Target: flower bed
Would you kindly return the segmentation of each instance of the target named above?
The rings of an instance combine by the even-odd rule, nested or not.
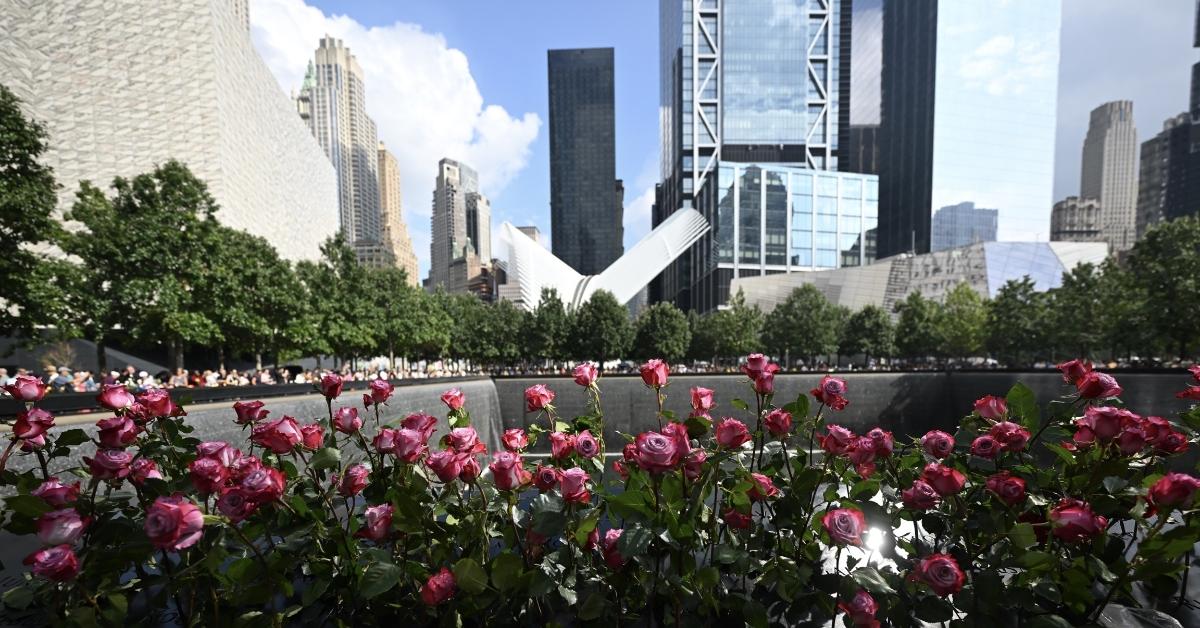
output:
[[[496,625],[562,623],[785,625],[832,621],[854,626],[959,620],[1051,626],[1141,620],[1163,626],[1186,599],[1185,576],[1200,530],[1195,508],[1200,479],[1166,470],[1195,440],[1200,414],[1194,407],[1173,421],[1123,408],[1119,383],[1078,360],[1060,365],[1069,394],[1040,406],[1025,386],[979,400],[954,433],[936,430],[907,443],[878,426],[860,435],[837,424],[837,413],[853,401],[844,381],[827,375],[797,399],[774,398],[774,365],[759,354],[745,360],[746,398],[716,401],[710,389],[691,387],[689,417],[662,410],[671,374],[666,364],[653,359],[641,368],[648,394],[657,402],[659,428],[605,444],[599,376],[590,363],[576,368],[574,383],[588,390],[589,412],[579,417],[558,415],[551,386],[537,385],[526,390],[527,409],[538,416],[532,429],[505,431],[502,451],[488,452],[471,425],[468,400],[458,389],[445,392],[446,417],[393,412],[388,382],[373,382],[359,404],[337,405],[343,382],[331,373],[319,385],[330,411],[318,420],[272,417],[262,402],[238,402],[230,415],[248,435],[243,443],[199,442],[182,410],[161,390],[134,396],[119,387],[107,387],[97,399],[115,415],[99,421],[95,443],[80,429],[52,432],[54,417],[36,406],[45,390],[35,379],[20,379],[6,390],[26,405],[0,458],[0,481],[18,492],[5,500],[4,530],[35,537],[43,547],[29,555],[30,581],[3,594],[8,607],[43,609],[49,619],[75,624],[179,621],[183,625],[383,623],[393,620]],[[13,455],[36,456],[38,467],[20,474],[3,468]],[[62,468],[74,446],[89,449],[82,468]],[[548,459],[525,453],[540,438],[550,442]],[[605,483],[606,450],[615,456]]]

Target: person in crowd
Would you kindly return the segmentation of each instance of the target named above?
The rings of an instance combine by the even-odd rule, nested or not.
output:
[[[174,374],[168,379],[167,386],[171,388],[180,388],[189,386],[188,379],[186,371],[182,368],[177,368]]]

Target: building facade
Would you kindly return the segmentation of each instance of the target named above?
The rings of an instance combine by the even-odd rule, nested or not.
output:
[[[365,88],[362,71],[356,58],[342,40],[326,36],[321,39],[297,99],[297,109],[325,151],[338,174],[340,225],[347,242],[357,250],[361,262],[373,263],[382,246],[383,216],[381,209],[379,188],[378,135],[375,123],[366,113]]]
[[[931,247],[934,252],[984,242],[996,241],[998,226],[998,210],[994,209],[977,208],[971,201],[938,209],[932,217]]]
[[[1013,0],[1009,2],[961,2],[930,0],[883,0],[880,9],[880,118],[879,143],[880,207],[879,256],[884,257],[906,252],[925,253],[931,249],[932,209],[967,202],[1000,210],[1000,239],[1031,240],[1045,236],[1046,212],[1052,201],[1061,0]],[[871,66],[859,66],[868,75]]]
[[[152,4],[131,0],[77,2],[57,0],[33,3],[0,0],[0,58],[0,80],[26,103],[28,114],[45,125],[50,140],[44,162],[53,168],[59,184],[59,209],[69,208],[83,179],[105,188],[116,177],[133,177],[173,158],[185,163],[207,186],[220,206],[217,217],[225,225],[264,237],[285,259],[318,259],[320,242],[337,231],[336,180],[332,166],[301,121],[297,120],[291,102],[254,48],[242,18],[229,0],[193,0]]]
[[[401,176],[398,163],[394,156],[381,141],[378,147],[378,162],[380,203],[383,216],[382,246],[391,257],[391,265],[405,270],[410,285],[420,286],[418,262],[402,212]]]
[[[1095,199],[1071,196],[1054,204],[1051,215],[1050,241],[1099,242],[1106,241],[1103,228],[1103,214],[1100,202]]]
[[[464,292],[485,269],[490,268],[491,258],[490,203],[480,192],[477,173],[470,167],[452,159],[442,159],[439,163],[439,171],[433,197],[431,222],[432,228],[430,270],[427,287],[431,289],[441,286],[452,292]],[[486,250],[487,256],[481,255]]]
[[[1089,125],[1082,151],[1080,197],[1098,200],[1100,206],[1102,238],[1118,252],[1132,247],[1136,234],[1136,207],[1138,191],[1138,174],[1137,165],[1138,151],[1137,136],[1133,116],[1133,103],[1129,101],[1114,101],[1099,106],[1091,112]]]
[[[551,237],[552,252],[578,272],[585,274],[599,273],[623,253],[623,203],[614,193],[615,169],[614,54],[612,48],[552,50],[548,51]]]

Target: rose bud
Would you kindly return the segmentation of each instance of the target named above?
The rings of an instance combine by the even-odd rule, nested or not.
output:
[[[1056,368],[1063,373],[1063,378],[1064,382],[1074,385],[1088,373],[1092,371],[1092,366],[1090,362],[1084,361],[1078,359],[1074,359],[1069,361],[1058,364]]]
[[[1184,390],[1176,393],[1176,398],[1183,399],[1188,399],[1195,400],[1200,399],[1200,386],[1190,385]]]
[[[852,431],[837,424],[831,424],[827,426],[827,434],[817,436],[821,447],[825,452],[831,455],[839,455],[847,453],[857,440],[857,436]]]
[[[1194,365],[1188,368],[1188,370],[1196,381],[1200,382],[1200,365]]]
[[[1162,456],[1178,454],[1184,452],[1188,449],[1189,445],[1187,436],[1180,431],[1172,429],[1164,434],[1157,438],[1153,444],[1155,453]]]
[[[731,507],[724,511],[721,516],[726,525],[733,529],[745,530],[750,528],[752,524],[752,518],[750,514],[741,512]]]
[[[1002,398],[990,395],[977,399],[974,405],[974,412],[984,419],[995,421],[1000,419],[1007,414],[1007,408],[1006,401]]]
[[[427,453],[428,448],[421,433],[412,429],[402,428],[398,430],[390,430],[394,438],[394,445],[390,452],[403,462],[411,464],[416,462]]]
[[[32,439],[41,436],[55,424],[53,415],[47,411],[37,407],[24,410],[18,413],[12,432],[17,438],[26,439]]]
[[[294,447],[302,441],[302,434],[294,418],[286,415],[275,421],[262,423],[253,428],[250,440],[256,444],[265,448],[276,454],[283,454],[291,452]]]
[[[903,490],[901,493],[902,502],[907,509],[921,511],[929,510],[937,507],[940,503],[941,497],[931,485],[923,480],[918,479],[913,482],[910,488]]]
[[[961,491],[965,484],[966,476],[952,466],[935,463],[929,463],[923,470],[921,478],[931,486],[943,497],[955,494]]]
[[[332,423],[336,431],[346,434],[352,434],[358,432],[363,424],[363,420],[359,416],[357,408],[353,407],[343,407],[335,411],[333,415]]]
[[[454,596],[457,590],[456,581],[452,572],[447,568],[443,567],[440,571],[430,576],[426,582],[421,588],[420,595],[423,603],[427,606],[437,606],[450,599]]]
[[[189,466],[189,473],[193,486],[200,494],[205,495],[219,492],[228,478],[228,470],[218,459],[202,457],[194,460]]]
[[[336,398],[341,394],[344,382],[343,378],[336,373],[330,372],[323,375],[319,382],[319,390],[328,402]]]
[[[573,372],[574,382],[579,385],[585,387],[589,387],[594,383],[598,376],[598,368],[593,362],[585,362],[575,366]]]
[[[241,452],[224,441],[206,441],[197,445],[196,449],[197,457],[202,458],[212,458],[217,460],[224,466],[229,466],[237,459],[241,457]]]
[[[630,442],[625,444],[622,450],[622,457],[624,461],[629,462],[635,461],[637,457],[637,447],[636,442]]]
[[[286,478],[282,472],[270,467],[261,466],[244,476],[239,483],[240,488],[245,491],[248,497],[258,503],[266,503],[281,499],[284,493],[286,484]]]
[[[832,543],[841,546],[849,545],[860,546],[862,542],[862,535],[866,527],[865,517],[861,511],[851,508],[839,508],[827,512],[822,518],[822,525],[829,535]]]
[[[368,386],[370,398],[374,404],[380,404],[386,402],[394,392],[394,386],[388,380],[377,378],[370,381]]]
[[[228,518],[234,523],[242,522],[258,509],[258,503],[251,499],[244,490],[238,487],[228,487],[223,490],[216,503],[217,509],[220,513]]]
[[[135,398],[123,385],[117,384],[103,385],[96,399],[99,403],[107,409],[115,411],[127,408],[135,402]]]
[[[452,411],[457,411],[461,409],[465,402],[465,395],[459,388],[453,388],[444,392],[439,399]]]
[[[344,474],[339,478],[335,480],[338,486],[337,490],[339,494],[344,497],[351,497],[358,494],[365,489],[369,482],[370,467],[364,464],[358,463],[346,468]]]
[[[716,429],[716,441],[721,448],[728,449],[740,448],[745,443],[750,441],[751,437],[745,424],[734,418],[727,417],[717,424]]]
[[[792,415],[779,407],[770,411],[764,419],[764,423],[769,433],[778,438],[786,438],[790,432],[792,425]]]
[[[519,452],[528,447],[529,443],[527,436],[523,430],[518,428],[512,428],[504,431],[501,441],[506,450],[513,452]]]
[[[699,413],[707,413],[715,407],[713,390],[702,387],[694,387],[690,389],[691,399],[691,403],[693,410]]]
[[[462,470],[466,457],[465,455],[456,453],[450,450],[444,450],[431,453],[425,458],[425,463],[438,477],[441,482],[448,483],[457,478]]]
[[[1085,411],[1085,417],[1075,420],[1075,425],[1079,428],[1087,428],[1096,439],[1102,442],[1108,442],[1117,436],[1125,425],[1137,422],[1140,417],[1130,411],[1118,408],[1106,406],[1100,407],[1090,406]]]
[[[986,434],[978,437],[971,443],[971,453],[978,457],[990,460],[994,459],[1000,451],[1001,445],[991,436]]]
[[[859,589],[849,602],[839,602],[838,607],[842,612],[846,613],[851,624],[857,628],[878,627],[879,623],[875,618],[879,605],[866,590]]]
[[[894,449],[894,439],[892,433],[879,427],[874,427],[865,435],[874,442],[875,455],[879,458],[886,458],[892,456]]]
[[[844,395],[847,387],[845,380],[826,375],[828,376],[823,377],[818,386],[810,391],[817,401],[837,411],[843,410],[847,406],[849,402]]]
[[[117,449],[125,447],[135,442],[140,430],[134,422],[126,416],[118,416],[97,421],[98,433],[98,439],[102,446]]]
[[[185,497],[178,493],[169,497],[158,497],[147,511],[144,527],[146,535],[154,546],[160,549],[178,552],[195,544],[203,536],[204,515],[197,506]]]
[[[933,458],[939,459],[943,459],[952,454],[955,446],[955,440],[951,435],[943,431],[937,430],[931,430],[921,438],[920,443],[924,451]]]
[[[1088,399],[1097,399],[1118,397],[1122,392],[1122,388],[1111,375],[1095,371],[1091,371],[1082,376],[1076,384],[1077,390],[1081,398]]]
[[[75,543],[87,528],[92,519],[81,517],[77,511],[71,508],[43,512],[36,522],[36,534],[41,543],[50,546]]]
[[[753,381],[753,387],[756,393],[760,395],[769,395],[774,393],[774,372],[763,372],[757,376]]]
[[[46,443],[45,438],[45,434],[41,434],[35,437],[29,438],[19,439],[20,445],[20,450],[23,452],[29,453],[43,449]]]
[[[72,484],[64,484],[56,477],[50,477],[31,492],[33,496],[41,498],[51,507],[60,508],[77,500],[80,492],[80,481]]]
[[[589,478],[587,472],[580,468],[576,467],[563,471],[560,477],[560,491],[565,501],[569,503],[588,503],[590,500],[590,494],[587,488],[587,482]]]
[[[48,385],[39,378],[34,376],[26,375],[17,375],[11,383],[0,386],[12,396],[16,400],[27,403],[39,401],[43,399],[48,389]]]
[[[29,555],[23,560],[23,564],[30,566],[33,575],[55,582],[64,582],[72,580],[76,577],[79,571],[79,564],[71,546],[67,544],[41,549]]]
[[[751,473],[751,477],[753,484],[749,490],[748,495],[751,501],[763,501],[775,497],[779,494],[779,489],[775,486],[770,478],[760,473]]]
[[[264,402],[255,400],[257,401],[244,402],[240,401],[233,405],[236,415],[235,422],[243,425],[256,423],[266,418],[269,413],[264,407]]]
[[[641,365],[640,370],[641,377],[646,386],[659,389],[666,385],[668,381],[669,371],[669,365],[660,359],[651,359]]]
[[[240,482],[250,474],[263,467],[260,459],[253,456],[241,456],[232,461],[228,466],[230,471],[230,479],[235,482]]]
[[[778,365],[771,363],[767,357],[760,353],[753,353],[748,356],[741,368],[743,372],[752,381],[756,380],[762,373],[767,372],[774,373],[779,369]]]
[[[943,597],[960,592],[965,582],[965,575],[953,557],[947,554],[934,554],[919,561],[914,570],[913,574],[916,579],[926,584],[938,595]]]
[[[591,531],[589,532],[585,543],[583,547],[583,551],[591,551],[595,550],[599,543],[599,528],[593,527]]]
[[[534,485],[540,490],[544,492],[554,489],[558,485],[560,476],[560,471],[554,467],[539,465],[536,470],[533,479]]]
[[[625,563],[624,557],[622,557],[617,548],[619,539],[623,532],[623,529],[608,529],[605,535],[601,547],[602,552],[605,562],[610,569],[616,570],[622,568]]]
[[[1067,543],[1077,543],[1089,540],[1103,533],[1107,525],[1107,521],[1105,517],[1094,514],[1089,504],[1080,500],[1069,498],[1063,498],[1055,507],[1050,510],[1049,517],[1054,535]]]
[[[386,503],[365,508],[363,525],[355,532],[355,537],[368,539],[377,542],[387,538],[390,534],[394,512],[394,508],[390,503]]]
[[[636,451],[636,464],[642,469],[651,473],[661,473],[671,471],[679,464],[681,454],[680,454],[675,440],[658,432],[648,431],[638,435],[635,441]]]
[[[1003,451],[1010,452],[1018,452],[1024,449],[1031,437],[1030,432],[1018,424],[1007,421],[1003,421],[993,425],[989,431],[989,435],[993,438],[1000,444]]]
[[[599,453],[599,443],[592,435],[589,430],[585,430],[575,437],[575,451],[581,456],[585,458],[591,458],[595,456]]]
[[[614,460],[611,466],[612,470],[620,477],[622,481],[627,481],[629,477],[628,468],[628,462],[621,460]]]
[[[162,475],[154,461],[147,458],[137,458],[131,465],[129,478],[133,484],[140,487],[144,485],[147,480],[154,479],[163,479]]]
[[[683,459],[683,470],[685,478],[690,481],[695,481],[699,479],[703,469],[703,465],[707,459],[707,453],[702,449],[696,449],[689,452]]]
[[[1150,489],[1148,493],[1148,501],[1158,509],[1163,509],[1168,512],[1173,508],[1187,509],[1192,505],[1197,491],[1200,487],[1200,479],[1183,473],[1169,473],[1157,481]]]
[[[993,493],[1002,501],[1011,506],[1019,505],[1025,501],[1026,491],[1026,482],[1021,478],[1012,475],[1006,471],[991,475],[986,482],[986,489]]]
[[[143,392],[137,396],[136,400],[145,410],[147,415],[151,417],[166,417],[175,416],[179,411],[179,409],[172,399],[169,392],[163,389],[151,389]]]
[[[542,384],[538,384],[525,389],[526,412],[535,412],[543,409],[552,404],[555,397],[554,392]]]
[[[1124,427],[1116,440],[1119,449],[1122,454],[1126,456],[1132,456],[1138,454],[1145,448],[1147,441],[1145,431],[1142,425],[1138,424],[1129,424]]]
[[[458,477],[464,482],[469,484],[474,482],[478,477],[482,470],[480,464],[474,455],[466,454],[460,454],[464,457]]]
[[[450,448],[459,453],[481,453],[486,450],[486,446],[479,440],[478,435],[475,429],[471,427],[453,428],[447,438],[447,443]]]
[[[877,467],[874,462],[855,463],[855,470],[862,479],[870,479],[877,469]]]
[[[130,472],[130,465],[133,458],[132,454],[120,449],[98,449],[94,458],[83,458],[94,478],[100,480],[119,480],[125,478]]]
[[[409,415],[402,420],[401,427],[415,430],[421,433],[425,442],[428,442],[436,430],[438,422],[437,418],[431,415],[420,413],[415,413]]]
[[[324,438],[324,426],[315,423],[299,426],[299,430],[301,434],[301,444],[303,448],[310,450],[318,449],[322,446]]]
[[[549,435],[552,450],[551,457],[556,460],[561,460],[566,458],[574,451],[576,439],[573,435],[569,435],[561,432],[554,432]]]
[[[493,462],[489,465],[496,488],[500,490],[510,490],[519,489],[531,481],[532,475],[524,469],[521,456],[510,451],[496,452],[493,456]]]

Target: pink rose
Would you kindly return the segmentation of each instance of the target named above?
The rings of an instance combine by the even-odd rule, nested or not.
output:
[[[849,545],[860,546],[862,542],[862,535],[866,527],[865,517],[861,511],[851,508],[839,508],[827,512],[822,518],[822,524],[829,535],[832,543],[841,546]]]
[[[24,410],[18,413],[16,421],[13,427],[13,433],[17,438],[26,439],[32,439],[41,436],[54,426],[54,416],[48,411],[36,407]]]
[[[941,497],[937,492],[930,484],[923,480],[918,479],[913,482],[910,488],[906,489],[901,492],[902,501],[905,507],[911,510],[923,511],[935,508],[939,505]]]
[[[39,540],[45,545],[51,546],[75,543],[87,528],[92,519],[81,517],[77,511],[71,508],[44,512],[36,522],[35,530]]]
[[[929,455],[937,459],[944,459],[952,454],[955,446],[955,440],[951,435],[943,431],[937,430],[931,430],[921,438],[920,443],[924,451]]]
[[[734,418],[726,418],[716,425],[716,441],[721,448],[728,449],[740,448],[744,443],[751,441],[751,437],[745,424]]]
[[[36,402],[42,400],[47,392],[48,386],[40,378],[28,375],[17,375],[12,383],[0,386],[14,398],[19,401],[26,402]]]
[[[365,464],[358,463],[347,467],[342,475],[337,481],[339,495],[346,497],[351,497],[360,493],[365,489],[369,482],[369,476],[371,469]]]
[[[143,486],[147,480],[154,479],[163,479],[162,475],[154,461],[147,458],[138,458],[131,463],[129,479],[137,486]]]
[[[770,411],[764,419],[764,423],[768,431],[774,436],[778,438],[785,438],[790,432],[792,425],[792,415],[779,407]]]
[[[565,501],[569,503],[588,503],[590,500],[590,494],[587,488],[587,482],[589,478],[587,472],[580,468],[576,467],[562,471],[560,478],[560,490]]]
[[[126,416],[118,416],[97,421],[98,433],[98,439],[102,446],[117,449],[125,447],[135,442],[140,431],[136,423]]]
[[[475,429],[471,427],[453,428],[447,438],[447,444],[450,448],[459,453],[480,453],[484,452],[486,448],[480,441],[477,433]]]
[[[259,469],[263,466],[259,458],[252,456],[240,456],[235,459],[228,465],[231,479],[235,482],[240,482],[251,473]]]
[[[1184,390],[1176,393],[1176,398],[1183,399],[1190,399],[1195,400],[1200,399],[1200,386],[1194,385],[1190,385]]]
[[[574,381],[579,385],[585,387],[589,387],[594,383],[598,376],[598,370],[596,365],[591,362],[585,362],[575,366],[573,370]]]
[[[690,389],[692,409],[698,413],[707,413],[715,407],[714,396],[713,390],[702,387],[694,387]]]
[[[39,434],[37,437],[20,439],[20,450],[27,453],[43,449],[46,443],[45,438],[45,434]]]
[[[191,546],[200,540],[203,534],[204,516],[198,507],[179,493],[168,497],[158,497],[147,511],[144,527],[147,536],[153,545],[160,549],[178,552]]]
[[[364,538],[378,542],[389,536],[394,513],[394,508],[390,503],[386,503],[365,508],[363,518],[363,524],[354,535],[359,538]]]
[[[246,474],[240,481],[239,485],[249,498],[258,503],[272,502],[281,499],[284,493],[287,479],[281,471],[269,467],[261,466]]]
[[[1000,451],[1001,445],[991,436],[986,434],[978,437],[971,443],[971,453],[978,457],[990,460],[994,459]]]
[[[394,386],[388,380],[377,378],[370,381],[368,386],[369,390],[369,396],[374,404],[380,404],[386,402],[392,395],[394,391]]]
[[[953,557],[947,554],[934,554],[919,561],[914,569],[913,574],[916,579],[926,584],[938,595],[943,597],[960,592],[965,582],[965,575]]]
[[[1200,365],[1194,365],[1190,367],[1189,366],[1188,370],[1196,381],[1200,382]]]
[[[181,411],[171,398],[169,391],[162,389],[151,389],[145,391],[138,395],[136,400],[145,410],[147,415],[151,417],[167,417],[174,416]]]
[[[459,388],[453,388],[444,392],[439,399],[452,411],[457,411],[461,409],[465,402],[465,395]]]
[[[552,450],[551,457],[556,460],[561,460],[566,458],[574,451],[576,439],[574,435],[570,435],[560,432],[554,432],[550,434],[550,441]]]
[[[847,387],[845,380],[826,375],[828,376],[823,377],[818,386],[810,391],[817,401],[837,411],[843,410],[847,406],[849,402],[844,395]]]
[[[622,568],[627,560],[620,553],[618,549],[618,542],[623,532],[623,529],[609,529],[605,534],[602,544],[602,553],[606,564],[610,569],[617,570]]]
[[[1081,398],[1088,399],[1094,399],[1118,397],[1122,392],[1122,388],[1113,377],[1105,373],[1091,371],[1082,376],[1076,384],[1077,390]]]
[[[1088,373],[1092,371],[1092,366],[1090,362],[1084,361],[1078,359],[1074,359],[1069,361],[1058,364],[1056,368],[1063,373],[1063,379],[1065,383],[1076,384]]]
[[[473,483],[478,477],[482,470],[480,464],[473,454],[459,454],[464,456],[461,468],[458,475],[459,479],[466,483]]]
[[[244,425],[249,424],[256,423],[265,419],[270,412],[264,408],[264,402],[255,400],[257,401],[244,402],[240,401],[233,405],[236,415],[236,423]]]
[[[894,439],[892,433],[879,427],[874,427],[865,435],[873,441],[876,456],[880,458],[886,458],[892,456],[894,449]]]
[[[283,454],[291,452],[294,447],[302,441],[302,433],[294,418],[286,415],[275,421],[262,423],[252,428],[251,441],[277,454]]]
[[[1018,452],[1024,449],[1031,437],[1030,432],[1018,424],[1007,421],[1003,421],[993,425],[989,431],[989,435],[993,438],[1000,444],[1003,451],[1010,452]]]
[[[103,406],[108,409],[115,411],[127,408],[135,402],[135,398],[123,385],[117,384],[103,385],[96,399]]]
[[[734,508],[730,507],[723,512],[721,516],[726,525],[733,529],[745,530],[751,527],[753,520],[750,514],[741,512]]]
[[[1094,514],[1089,504],[1080,500],[1069,498],[1063,498],[1055,507],[1050,510],[1049,518],[1054,536],[1067,543],[1077,543],[1089,540],[1103,533],[1107,525],[1107,521],[1105,517]]]
[[[1165,433],[1158,436],[1152,443],[1154,450],[1157,455],[1172,455],[1182,453],[1188,449],[1189,445],[1188,437],[1183,433],[1175,429],[1171,429]]]
[[[695,481],[699,479],[703,469],[703,465],[707,459],[707,453],[702,449],[697,449],[689,452],[683,459],[683,469],[685,478],[690,481]]]
[[[589,532],[586,542],[583,547],[584,551],[593,551],[598,546],[600,537],[599,536],[599,529],[595,527]]]
[[[388,451],[405,463],[413,464],[428,452],[427,444],[422,433],[408,428],[402,428],[398,430],[390,430],[394,437],[394,446]]]
[[[77,500],[80,490],[80,481],[72,484],[64,484],[56,477],[50,477],[31,492],[33,496],[41,498],[51,507],[60,508]]]
[[[651,359],[640,366],[640,372],[642,379],[646,386],[658,389],[666,385],[668,381],[669,371],[669,365],[660,359]]]
[[[850,430],[839,425],[831,424],[827,426],[827,434],[817,436],[821,447],[826,453],[833,455],[840,455],[846,453],[855,443],[857,439],[856,435]]]
[[[987,395],[977,400],[974,405],[974,411],[981,417],[988,420],[998,420],[1007,414],[1007,407],[1006,402],[1003,398]]]
[[[323,375],[319,382],[319,390],[328,402],[340,396],[343,388],[344,381],[342,377],[336,373],[330,372]]]
[[[430,453],[425,459],[425,463],[438,477],[441,482],[448,483],[458,477],[466,460],[467,456],[447,450]]]
[[[1145,448],[1147,441],[1145,430],[1140,421],[1137,423],[1130,423],[1125,425],[1116,440],[1119,450],[1123,455],[1130,456],[1138,454]]]
[[[502,444],[508,451],[517,452],[523,451],[530,444],[524,430],[517,428],[512,428],[504,431],[501,440]]]
[[[534,485],[541,491],[545,492],[553,489],[558,486],[560,475],[560,471],[554,467],[539,465],[536,470],[533,477]]]
[[[58,546],[41,549],[29,555],[23,560],[23,564],[30,566],[33,574],[51,581],[62,582],[73,580],[79,572],[79,564],[71,546],[66,543]]]
[[[452,572],[444,566],[440,571],[430,576],[426,582],[421,588],[420,595],[423,603],[428,606],[437,606],[451,599],[457,591],[456,581]]]
[[[986,488],[993,493],[1002,501],[1011,506],[1015,506],[1024,502],[1026,495],[1026,482],[1021,478],[1011,475],[1007,470],[991,475],[986,482]]]
[[[767,357],[760,353],[753,353],[748,356],[741,368],[743,372],[752,382],[758,379],[761,374],[766,373],[774,373],[778,371],[778,365],[771,363]]]
[[[237,459],[241,457],[241,452],[224,441],[206,441],[197,445],[196,450],[197,456],[203,458],[213,458],[219,461],[222,465],[227,466],[231,465]]]
[[[774,393],[774,372],[762,372],[753,381],[753,387],[756,393],[760,395],[769,395]]]
[[[779,489],[774,485],[772,480],[767,476],[760,473],[751,473],[751,477],[753,484],[749,490],[748,495],[752,501],[763,501],[774,497],[779,494]]]
[[[1140,417],[1130,411],[1118,408],[1106,406],[1099,407],[1089,406],[1085,411],[1085,417],[1075,420],[1076,428],[1087,428],[1100,442],[1107,442],[1116,437],[1125,426],[1139,421]]]
[[[500,490],[512,490],[521,488],[531,480],[531,474],[524,469],[521,456],[512,452],[504,451],[493,454],[493,462],[488,466],[492,473],[495,486]]]
[[[675,440],[659,432],[647,431],[638,435],[635,441],[636,451],[636,462],[641,469],[653,473],[661,473],[671,471],[679,464],[680,454]]]
[[[299,430],[301,434],[301,445],[304,449],[313,450],[320,448],[322,446],[324,438],[324,427],[316,423],[312,423],[299,426]]]
[[[849,602],[839,602],[838,607],[842,612],[846,613],[851,624],[856,628],[878,628],[879,623],[875,618],[879,605],[866,590],[859,589],[854,595]]]
[[[953,467],[937,463],[929,463],[923,470],[921,478],[931,486],[943,497],[955,494],[961,491],[966,482],[966,476]]]
[[[201,457],[194,460],[189,466],[189,473],[193,486],[200,494],[205,495],[219,492],[228,478],[228,470],[220,461],[214,458]]]
[[[334,412],[332,422],[334,429],[345,434],[352,434],[358,432],[363,424],[363,420],[359,416],[357,408],[353,407],[343,407]]]
[[[404,428],[412,429],[422,433],[424,442],[428,442],[436,430],[438,422],[437,418],[431,415],[420,413],[415,413],[407,416],[402,420],[401,425]]]
[[[691,452],[691,445],[686,426],[682,423],[671,421],[661,427],[660,433],[670,438],[675,442],[677,451],[681,458],[685,456]]]
[[[1185,509],[1190,507],[1200,486],[1200,479],[1183,473],[1169,473],[1157,481],[1150,489],[1148,495],[1148,500],[1157,510],[1167,506],[1163,514],[1176,507]]]
[[[592,435],[589,430],[584,430],[575,437],[575,451],[581,456],[585,458],[591,458],[595,456],[599,453],[599,443]]]
[[[229,518],[231,522],[236,523],[243,521],[256,511],[258,507],[258,503],[249,497],[245,491],[239,487],[227,487],[221,493],[216,503],[217,509],[221,514]]]
[[[864,436],[854,438],[845,453],[850,462],[856,465],[863,465],[871,463],[875,460],[875,442],[869,437]]]
[[[554,392],[542,384],[538,384],[525,389],[526,412],[533,412],[541,410],[551,405],[555,397]]]
[[[94,458],[83,457],[83,459],[95,479],[104,480],[117,480],[125,478],[130,472],[130,467],[133,457],[130,453],[120,449],[105,449],[97,450]]]

